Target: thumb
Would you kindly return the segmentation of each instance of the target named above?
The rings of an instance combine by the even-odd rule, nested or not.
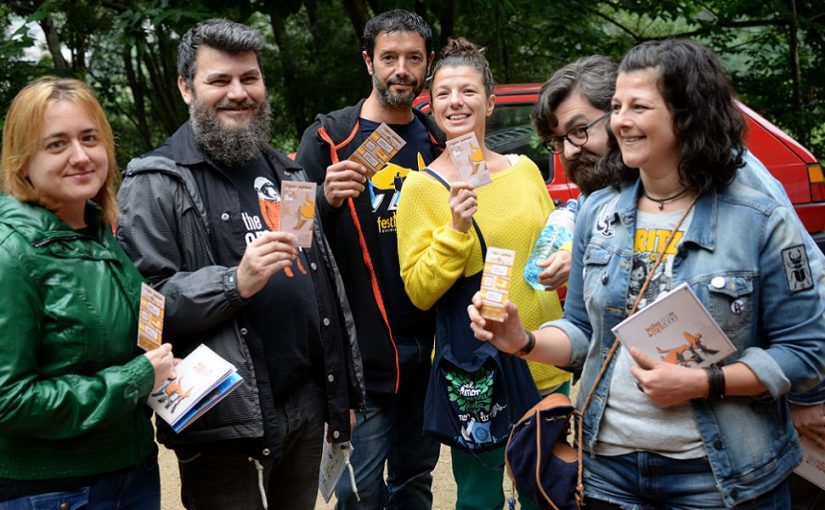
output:
[[[632,357],[640,367],[647,370],[655,368],[659,364],[659,360],[656,359],[643,352],[636,347],[630,347],[630,353]]]

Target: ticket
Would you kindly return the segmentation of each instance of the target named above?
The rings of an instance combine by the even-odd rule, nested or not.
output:
[[[310,248],[312,244],[315,212],[316,183],[312,182],[288,181],[281,182],[281,207],[279,231],[293,233],[295,245],[302,248]]]
[[[352,154],[349,159],[357,162],[361,164],[366,168],[368,173],[367,177],[370,178],[376,173],[383,169],[389,160],[407,143],[383,122]]]
[[[460,180],[469,184],[475,189],[491,182],[491,178],[483,154],[482,150],[475,133],[471,132],[446,142],[446,147],[457,169]]]
[[[482,305],[481,314],[484,318],[499,322],[504,320],[506,303],[508,302],[508,297],[511,280],[512,270],[515,260],[515,251],[507,249],[488,247],[482,276],[481,289]]]
[[[139,347],[147,351],[155,349],[161,346],[164,316],[165,296],[148,285],[142,282],[138,326],[138,338],[137,343]]]

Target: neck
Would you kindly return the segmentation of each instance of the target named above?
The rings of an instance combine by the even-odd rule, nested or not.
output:
[[[85,214],[85,203],[80,207],[60,207],[53,210],[54,214],[73,229],[78,229],[86,227]]]
[[[400,108],[392,108],[382,103],[378,97],[377,92],[373,89],[372,93],[365,101],[360,112],[360,116],[365,119],[375,122],[390,124],[406,124],[412,121],[414,117],[411,106]]]

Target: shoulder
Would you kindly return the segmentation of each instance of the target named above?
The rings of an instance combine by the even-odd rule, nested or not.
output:
[[[307,129],[305,133],[310,133],[314,135],[320,128],[324,129],[334,142],[339,143],[348,137],[356,123],[364,100],[362,99],[358,103],[336,110],[323,114],[318,114],[315,119],[312,125]]]

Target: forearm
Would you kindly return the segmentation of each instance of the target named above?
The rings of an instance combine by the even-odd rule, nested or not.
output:
[[[553,327],[546,327],[533,331],[536,341],[535,346],[529,354],[523,356],[523,359],[550,364],[559,367],[565,367],[570,364],[572,351],[570,340],[566,334],[561,329]]]

